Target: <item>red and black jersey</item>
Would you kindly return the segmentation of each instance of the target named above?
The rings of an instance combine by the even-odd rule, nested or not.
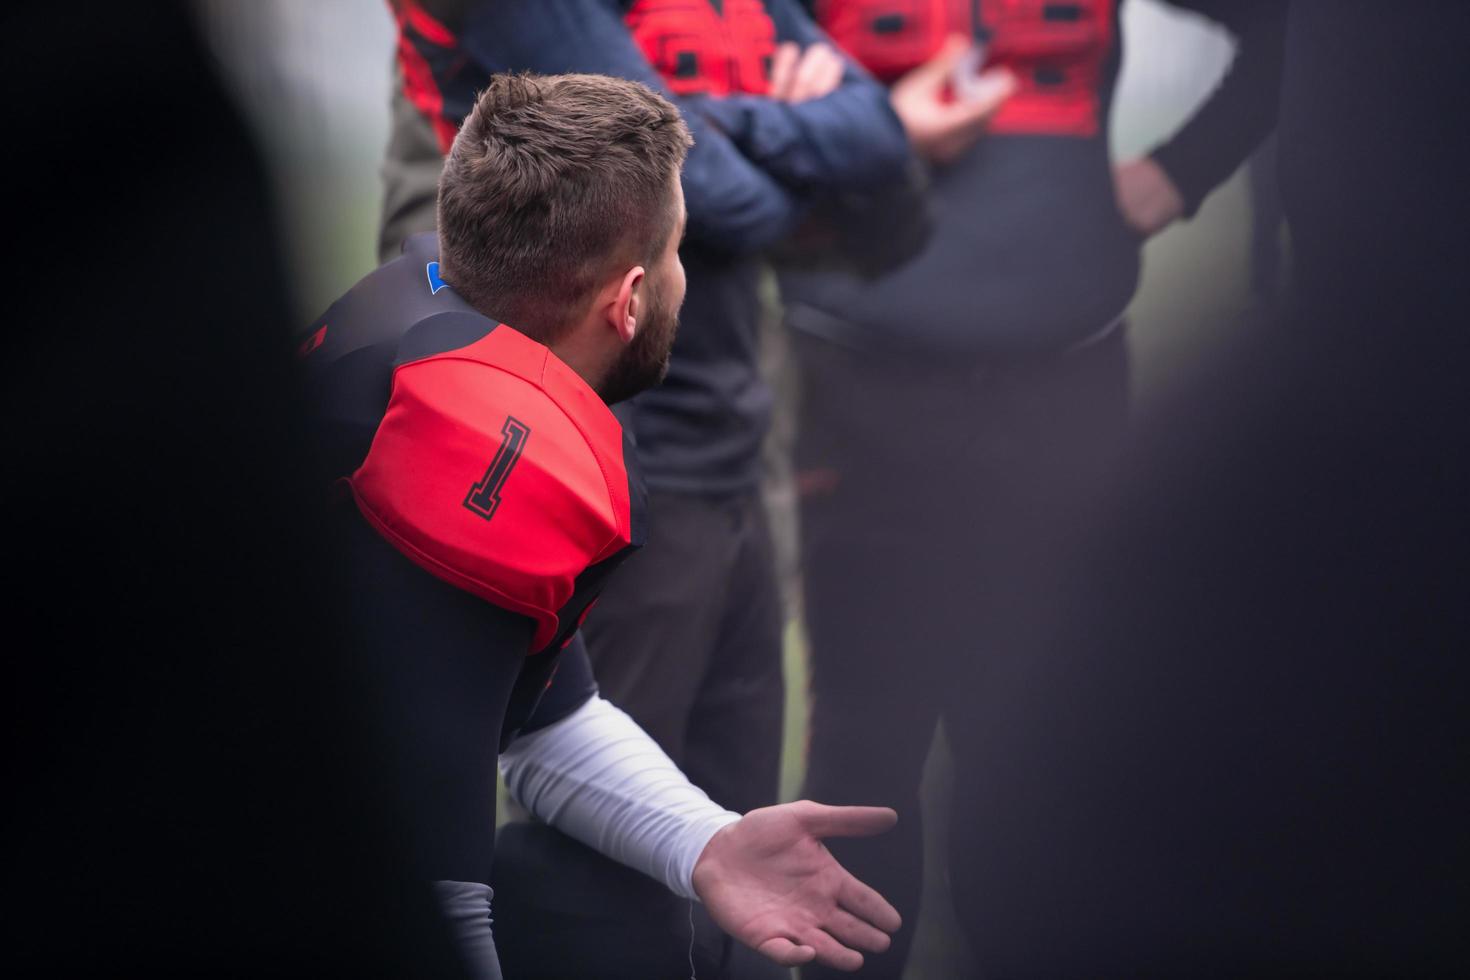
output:
[[[1113,52],[1116,0],[817,0],[816,9],[824,28],[840,45],[881,78],[890,82],[932,57],[950,34],[970,35],[986,47],[986,67],[1005,66],[1015,72],[1019,83],[1017,93],[1001,108],[990,124],[991,132],[1094,136],[1100,129],[1105,68]]]
[[[719,4],[706,0],[632,0],[624,17],[628,30],[648,60],[672,92],[680,96],[699,95],[726,96],[734,94],[763,95],[768,93],[771,64],[777,42],[776,27],[761,0],[724,0]]]
[[[313,326],[301,348],[311,379],[319,437],[327,471],[344,492],[344,502],[395,553],[438,581],[530,623],[517,655],[551,659],[570,642],[611,572],[645,539],[644,494],[622,426],[594,391],[546,347],[474,310],[438,277],[437,240],[426,234],[410,241],[403,255],[362,279]],[[550,672],[539,664],[533,671],[544,688]]]

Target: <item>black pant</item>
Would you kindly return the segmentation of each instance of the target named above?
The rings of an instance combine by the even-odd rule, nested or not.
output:
[[[1027,588],[1046,540],[1068,532],[1061,494],[1102,478],[1127,422],[1127,355],[1121,330],[1070,354],[978,362],[875,356],[807,336],[798,339],[803,399],[798,451],[806,614],[812,666],[810,755],[805,795],[827,803],[891,805],[901,813],[898,828],[876,839],[828,842],[838,860],[896,904],[906,921],[888,954],[870,956],[861,976],[899,977],[912,942],[922,884],[922,843],[918,785],[936,724],[942,716],[954,750],[953,836],[964,836],[966,801],[982,791],[967,768],[971,695],[984,680],[987,654],[1000,648],[1019,604],[1046,600]],[[954,880],[957,910],[964,922],[963,895],[972,883]],[[835,972],[809,967],[803,977],[835,976]]]
[[[713,800],[740,813],[776,802],[784,689],[781,668],[781,615],[766,517],[755,491],[740,496],[716,498],[657,492],[650,495],[650,537],[645,547],[618,570],[583,629],[601,694],[630,714]],[[497,942],[507,976],[681,978],[689,976],[690,907],[661,886],[536,823],[514,822],[503,827],[498,838],[493,879],[497,900]],[[720,933],[696,905],[696,969],[701,978],[760,976],[766,966]]]

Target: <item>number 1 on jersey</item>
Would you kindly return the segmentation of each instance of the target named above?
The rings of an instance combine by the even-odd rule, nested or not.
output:
[[[530,433],[529,427],[513,417],[507,417],[502,427],[503,442],[481,480],[472,486],[464,502],[465,507],[488,521],[493,517],[501,501],[501,491],[511,472],[520,458]]]

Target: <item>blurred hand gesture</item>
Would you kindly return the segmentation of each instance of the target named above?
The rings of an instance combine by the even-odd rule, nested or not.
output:
[[[946,164],[957,158],[981,136],[992,116],[1016,90],[1017,80],[1008,68],[996,68],[983,72],[974,80],[970,99],[945,102],[944,98],[956,70],[971,48],[971,41],[962,35],[952,35],[931,59],[900,78],[890,89],[890,101],[918,154],[933,163]]]
[[[1117,205],[1127,224],[1143,237],[1151,237],[1182,216],[1185,208],[1181,193],[1163,169],[1150,158],[1145,157],[1115,166],[1114,179]]]
[[[901,921],[898,912],[876,892],[841,867],[819,840],[831,836],[870,836],[892,828],[898,817],[891,808],[826,805],[805,801],[754,810],[714,834],[693,870],[693,887],[717,924],[725,931],[782,966],[795,966],[815,960],[840,970],[854,971],[864,964],[860,951],[883,952]]]
[[[804,52],[794,42],[782,42],[777,48],[772,60],[769,97],[783,102],[798,103],[822,97],[834,91],[840,84],[844,70],[843,58],[832,48],[824,43],[811,44]]]

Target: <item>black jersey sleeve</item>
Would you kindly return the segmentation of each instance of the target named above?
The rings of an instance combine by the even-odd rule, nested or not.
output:
[[[506,611],[442,581],[415,565],[369,527],[348,503],[333,516],[335,542],[349,587],[351,634],[344,639],[341,656],[350,657],[362,687],[355,698],[381,739],[385,780],[401,810],[413,817],[405,823],[416,862],[430,878],[460,881],[488,881],[493,839],[484,829],[495,826],[495,768],[507,706],[519,686],[534,625],[529,618]]]
[[[550,675],[542,685],[520,684],[513,695],[503,736],[502,748],[517,735],[529,733],[549,726],[567,717],[596,695],[598,690],[582,635],[578,632],[556,658],[544,655],[527,660],[526,675],[528,681],[537,669]],[[520,701],[535,698],[524,705]],[[525,722],[517,723],[523,717]]]
[[[408,560],[345,506],[339,520],[340,552],[350,573],[356,633],[351,646],[368,652],[377,686],[372,702],[397,705],[404,714],[384,719],[399,740],[407,740],[424,765],[440,753],[473,754],[487,773],[494,771],[494,753],[485,756],[480,746],[503,749],[517,734],[548,726],[570,714],[596,694],[597,688],[580,632],[574,633],[563,649],[525,656],[535,625],[531,619],[509,611],[436,578]]]

